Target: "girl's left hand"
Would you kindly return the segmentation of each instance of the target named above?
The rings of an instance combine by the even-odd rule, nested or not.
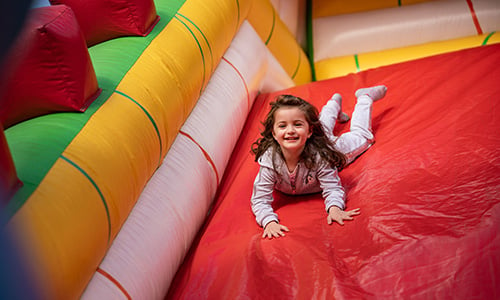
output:
[[[333,206],[329,208],[329,213],[327,219],[328,224],[332,224],[334,221],[341,225],[344,225],[344,220],[353,220],[353,216],[359,215],[360,213],[360,208],[358,208],[348,211],[344,211],[338,207],[337,206]]]

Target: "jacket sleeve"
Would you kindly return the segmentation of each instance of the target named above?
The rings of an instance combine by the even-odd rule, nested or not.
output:
[[[340,180],[337,169],[323,164],[318,171],[318,180],[322,189],[322,194],[324,199],[326,212],[332,206],[336,206],[344,210],[345,208],[345,192]]]
[[[251,206],[257,222],[260,226],[265,227],[266,224],[272,221],[278,222],[278,216],[274,212],[272,207],[273,197],[272,192],[273,194],[274,185],[276,181],[276,174],[274,170],[268,167],[260,166],[260,170],[255,179],[253,187],[253,191],[251,201]]]

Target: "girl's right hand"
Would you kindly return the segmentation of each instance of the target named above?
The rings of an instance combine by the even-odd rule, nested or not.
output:
[[[275,221],[271,221],[265,226],[262,238],[266,238],[267,237],[270,239],[274,238],[273,237],[277,238],[281,236],[285,236],[285,232],[289,232],[289,229],[285,226],[280,224]]]

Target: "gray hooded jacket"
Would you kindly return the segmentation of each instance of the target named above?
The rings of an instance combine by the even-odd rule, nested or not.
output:
[[[256,217],[257,223],[264,228],[267,223],[274,221],[278,222],[278,217],[272,207],[274,189],[284,193],[293,195],[317,193],[322,191],[326,211],[332,206],[337,206],[343,210],[345,206],[345,193],[340,181],[337,169],[330,166],[326,163],[321,161],[319,153],[317,157],[318,167],[314,169],[309,169],[300,161],[294,172],[290,173],[283,158],[278,154],[274,155],[274,166],[273,163],[273,151],[270,147],[258,160],[260,166],[260,170],[255,179],[251,201],[252,210]]]

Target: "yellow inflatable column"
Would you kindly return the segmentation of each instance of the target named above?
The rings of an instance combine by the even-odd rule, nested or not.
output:
[[[493,33],[456,39],[400,48],[360,54],[358,55],[351,55],[320,61],[315,64],[317,79],[321,80],[336,77],[369,69],[392,64],[439,54],[455,51],[462,49],[477,47],[483,45],[488,45],[500,42],[500,33]]]
[[[300,46],[293,35],[279,17],[269,0],[254,0],[247,18],[255,30],[288,74],[294,81],[298,85],[307,83],[312,81],[312,75],[309,61],[305,53]]]

